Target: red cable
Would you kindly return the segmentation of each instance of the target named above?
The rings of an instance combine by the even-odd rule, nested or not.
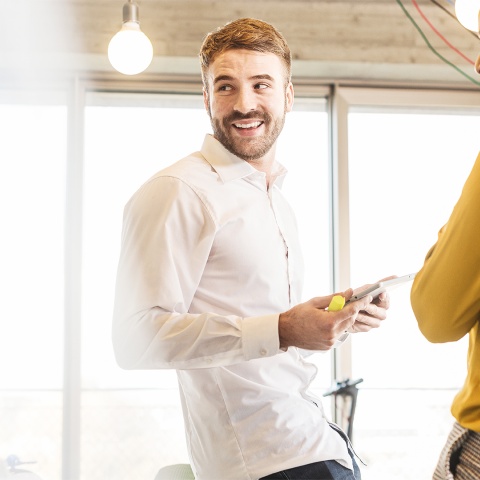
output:
[[[419,6],[416,0],[412,0],[412,3],[425,21],[436,34],[453,50],[459,55],[472,65],[475,65],[475,62],[466,56],[449,42],[433,25],[428,19],[422,11]]]

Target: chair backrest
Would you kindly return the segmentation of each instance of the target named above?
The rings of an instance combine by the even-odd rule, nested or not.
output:
[[[158,472],[154,480],[195,480],[194,474],[189,464],[176,464],[163,467]]]

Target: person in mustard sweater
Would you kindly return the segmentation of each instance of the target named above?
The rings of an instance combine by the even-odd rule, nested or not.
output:
[[[468,369],[467,377],[463,386],[453,400],[451,411],[456,421],[440,456],[433,478],[437,480],[467,480],[480,479],[480,282],[480,153],[465,184],[461,195],[447,223],[439,232],[437,242],[428,252],[424,265],[415,277],[411,292],[411,304],[421,332],[430,341],[435,343],[456,341],[469,334],[469,343],[467,363]]]

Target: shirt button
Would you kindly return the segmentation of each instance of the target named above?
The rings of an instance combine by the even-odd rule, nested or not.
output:
[[[261,349],[260,352],[261,356],[265,356],[267,354],[267,350],[265,349]]]

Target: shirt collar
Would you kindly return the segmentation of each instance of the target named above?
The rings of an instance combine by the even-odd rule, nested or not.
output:
[[[202,144],[201,152],[204,157],[220,177],[224,183],[249,176],[256,177],[260,174],[264,177],[264,173],[257,170],[246,161],[229,152],[221,143],[210,134],[206,134],[203,145]],[[275,167],[274,179],[272,183],[281,187],[287,171],[284,166],[276,162]]]

